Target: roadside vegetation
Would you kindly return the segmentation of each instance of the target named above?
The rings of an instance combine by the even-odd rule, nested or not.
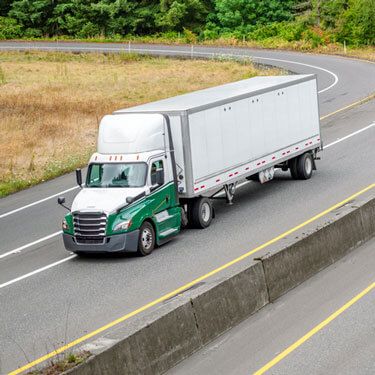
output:
[[[48,365],[39,370],[34,370],[26,374],[29,375],[57,375],[69,370],[76,366],[80,364],[91,356],[91,353],[87,351],[83,351],[78,353],[69,353],[65,355],[61,356],[61,358],[53,361]]]
[[[163,43],[191,43],[250,46],[264,48],[279,48],[322,53],[340,54],[375,60],[375,0],[181,0],[149,0],[145,1],[129,0],[125,1],[101,0],[40,0],[36,1],[20,0],[2,0],[0,7],[0,39],[59,39],[105,41],[127,41]]]
[[[237,80],[263,75],[279,74],[280,70],[256,67],[249,61],[237,62],[226,60],[184,60],[150,57],[128,54],[84,54],[27,52],[23,53],[11,52],[0,53],[0,156],[0,197],[70,171],[87,163],[88,158],[95,148],[98,125],[102,116],[115,110]]]

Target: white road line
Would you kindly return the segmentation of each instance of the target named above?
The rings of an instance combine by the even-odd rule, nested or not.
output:
[[[25,249],[26,249],[32,246],[36,245],[49,239],[57,236],[63,233],[61,232],[63,231],[59,231],[52,234],[46,236],[35,241],[12,250],[0,255],[0,259],[2,259],[13,254],[15,254],[19,253]]]
[[[329,86],[317,92],[322,93],[330,89],[337,84],[339,80],[337,75],[330,70],[313,65],[287,60],[281,59],[247,55],[248,54],[231,54],[225,53],[221,54],[216,52],[204,52],[194,51],[194,55],[208,56],[212,56],[244,57],[261,60],[275,61],[289,63],[309,67],[326,72],[334,77],[334,82]],[[106,50],[110,51],[141,52],[169,53],[191,54],[191,51],[182,50],[160,49],[152,49],[132,48],[129,50],[127,45],[124,45],[124,49],[117,47],[105,47],[107,46],[97,47],[69,46],[70,47],[58,46],[58,50],[84,50],[101,51]],[[32,203],[13,210],[0,215],[0,219],[4,218],[8,216],[41,203],[67,192],[77,189],[79,187],[73,187],[53,195],[47,197]],[[39,46],[28,45],[24,46],[10,46],[0,47],[0,49],[29,49],[31,48],[43,50],[56,50],[56,46]]]
[[[338,139],[336,141],[329,143],[331,144],[324,145],[324,149],[328,148],[336,144],[354,136],[363,132],[375,126],[375,122],[373,122],[373,123],[367,126],[366,127],[352,133],[348,135]]]
[[[308,64],[304,63],[287,60],[274,58],[269,58],[265,57],[255,56],[243,54],[223,54],[220,56],[237,57],[246,57],[259,60],[266,60],[282,62],[295,64],[313,68],[319,70],[323,71],[333,76],[334,80],[332,84],[325,88],[319,91],[318,92],[318,93],[322,93],[330,89],[338,83],[339,79],[337,75],[331,71],[327,69],[313,65]],[[214,55],[212,56],[218,55],[217,53],[195,52],[193,53],[195,54],[206,55]],[[141,51],[143,50],[138,50]]]
[[[34,202],[29,204],[13,210],[0,215],[0,219],[8,216],[18,212],[44,202],[60,195],[74,190],[79,188],[79,186],[75,186],[75,187],[70,188],[60,192],[47,197]]]
[[[2,284],[0,284],[0,289],[25,279],[34,275],[42,272],[52,268],[63,263],[68,261],[78,256],[76,255],[72,255],[68,257],[61,260],[48,265],[21,276],[9,281]]]
[[[330,89],[338,83],[339,79],[337,75],[331,71],[327,69],[323,68],[308,64],[297,62],[290,62],[299,65],[305,66],[317,69],[323,71],[324,71],[330,74],[334,77],[334,82],[329,86],[317,92],[320,94]],[[291,61],[285,60],[268,58],[256,57],[254,55],[254,58],[266,60],[269,60],[283,62],[289,62]]]

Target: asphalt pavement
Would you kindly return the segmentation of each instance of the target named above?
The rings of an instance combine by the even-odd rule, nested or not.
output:
[[[240,187],[235,196],[234,205],[229,207],[223,202],[215,202],[216,218],[208,230],[188,230],[169,243],[158,249],[149,257],[113,256],[82,258],[73,257],[64,249],[59,232],[64,209],[56,204],[56,195],[64,195],[69,204],[77,192],[73,175],[69,174],[0,200],[0,373],[6,373],[137,308],[231,260],[333,205],[374,182],[375,138],[375,101],[364,104],[329,117],[322,121],[322,132],[324,143],[327,147],[312,179],[307,181],[292,181],[288,173],[279,172],[276,179],[262,186],[253,182]],[[194,48],[192,56],[229,53],[255,56],[254,61],[265,62],[299,73],[314,73],[318,75],[320,108],[322,117],[372,94],[375,89],[375,64],[332,56],[226,48]],[[125,49],[125,45],[101,44],[43,43],[32,47],[52,49],[92,51],[103,50],[118,52]],[[130,50],[142,49],[141,53],[180,54],[188,57],[192,47],[132,45]],[[31,48],[26,44],[0,43],[0,48]]]
[[[198,352],[169,371],[168,375],[206,374],[225,375],[249,375],[255,373],[281,353],[303,337],[373,283],[375,279],[375,238],[333,265],[324,270],[282,297],[274,303],[267,306]],[[329,374],[352,375],[370,375],[375,373],[375,288],[365,295],[338,316],[271,367],[265,373],[271,375]]]

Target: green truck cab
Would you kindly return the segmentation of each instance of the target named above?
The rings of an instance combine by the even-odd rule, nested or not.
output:
[[[75,198],[70,212],[65,217],[63,223],[63,238],[66,249],[77,253],[98,252],[116,252],[120,251],[137,252],[142,255],[148,255],[156,245],[160,245],[178,233],[181,227],[181,212],[177,189],[172,142],[168,137],[169,129],[168,119],[161,115],[130,115],[126,116],[106,116],[101,123],[98,144],[98,153],[93,154],[89,162],[85,185]],[[77,182],[82,185],[81,171],[77,171]],[[144,125],[139,128],[139,121]]]

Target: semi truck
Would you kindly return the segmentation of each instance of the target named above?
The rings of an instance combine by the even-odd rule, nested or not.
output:
[[[149,255],[155,247],[163,244],[179,233],[185,227],[208,228],[214,216],[213,198],[224,198],[231,205],[238,182],[248,180],[263,184],[273,179],[275,170],[289,171],[294,180],[309,180],[316,167],[318,152],[322,150],[316,75],[291,75],[285,76],[255,77],[146,104],[118,110],[102,119],[99,126],[97,150],[89,160],[85,182],[83,182],[81,169],[76,170],[76,180],[81,189],[75,198],[70,209],[66,206],[64,197],[59,197],[57,202],[69,210],[62,223],[64,245],[66,249],[78,254],[105,252],[136,252],[141,256]]]

